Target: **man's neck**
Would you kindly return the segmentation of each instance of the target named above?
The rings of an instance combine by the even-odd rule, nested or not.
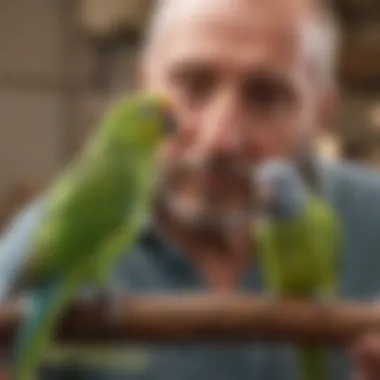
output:
[[[238,284],[248,265],[253,254],[253,246],[248,227],[233,233],[227,233],[224,231],[217,232],[214,230],[203,228],[190,228],[172,217],[161,209],[155,216],[157,223],[164,234],[187,254],[195,267],[213,290],[220,291],[230,291],[235,289]]]

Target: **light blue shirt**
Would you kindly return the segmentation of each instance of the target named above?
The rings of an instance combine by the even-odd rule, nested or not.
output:
[[[91,354],[70,348],[62,349],[51,353],[42,378],[47,380],[179,380],[203,380],[216,379],[220,380],[243,379],[274,380],[293,380],[297,374],[294,350],[291,345],[262,343],[248,344],[170,344],[159,346],[130,346],[126,343],[125,347],[115,350],[95,348]],[[340,277],[340,297],[372,300],[380,293],[380,175],[375,171],[353,165],[341,164],[337,165],[323,165],[322,171],[327,193],[327,197],[341,217],[344,243]],[[152,228],[148,228],[142,235],[136,247],[122,258],[115,275],[126,291],[139,293],[192,291],[207,290],[202,279],[184,252],[180,252],[161,238]],[[39,200],[17,216],[2,238],[0,245],[0,296],[5,297],[13,280],[25,262],[30,236],[42,214],[43,200]],[[253,261],[241,283],[240,290],[246,292],[264,292],[260,269]],[[344,380],[348,378],[348,366],[343,353],[336,349],[331,356],[331,379]]]

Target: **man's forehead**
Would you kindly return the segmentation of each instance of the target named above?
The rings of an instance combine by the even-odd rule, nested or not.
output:
[[[176,10],[184,10],[188,12],[193,11],[198,8],[204,10],[215,8],[216,3],[217,4],[229,7],[231,9],[242,7],[247,9],[247,7],[256,6],[272,5],[289,9],[307,9],[305,8],[311,9],[316,7],[319,3],[315,0],[242,0],[210,0],[206,1],[202,0],[157,0],[157,9],[162,9],[166,7],[175,7]]]
[[[211,68],[215,70],[219,69],[225,72],[232,72],[236,69],[239,73],[255,71],[263,69],[275,72],[280,71],[287,71],[290,67],[294,67],[295,61],[298,61],[298,47],[294,40],[290,35],[286,36],[280,34],[276,35],[268,33],[264,33],[252,34],[251,38],[242,39],[229,32],[210,27],[209,32],[207,28],[190,28],[187,30],[184,28],[176,34],[166,48],[165,57],[166,64],[172,67],[191,68]]]
[[[287,44],[297,39],[297,43],[302,37],[302,27],[305,23],[306,9],[305,5],[309,0],[223,0],[163,0],[156,16],[157,23],[153,23],[153,38],[169,45],[180,36],[184,36],[186,31],[189,36],[189,30],[192,37],[199,36],[203,31],[203,35],[211,35],[210,30],[226,33],[226,38],[230,37],[242,42],[247,38],[251,44],[253,34],[271,33],[283,44]]]
[[[239,17],[240,18],[250,18],[253,22],[260,18],[266,13],[268,21],[270,17],[281,19],[291,18],[295,19],[312,13],[313,9],[314,0],[220,0],[162,0],[158,2],[157,12],[161,13],[162,18],[173,19],[169,21],[177,20],[181,24],[187,20],[200,19],[208,19],[217,16],[228,13],[231,18]]]
[[[167,0],[167,7],[172,3],[174,8],[167,16],[166,35],[164,41],[165,58],[169,61],[181,61],[188,62],[196,51],[197,58],[206,61],[218,60],[219,55],[230,56],[231,60],[245,62],[256,61],[255,55],[259,55],[265,66],[265,59],[269,62],[274,60],[280,62],[289,59],[299,47],[299,42],[302,38],[300,31],[301,20],[297,23],[294,13],[288,11],[291,7],[285,6],[285,0],[228,0],[175,0]],[[276,8],[276,4],[284,5],[284,9]],[[171,21],[169,17],[177,17]],[[290,2],[299,0],[286,0]],[[174,9],[180,12],[174,13]],[[220,61],[230,61],[221,59]]]

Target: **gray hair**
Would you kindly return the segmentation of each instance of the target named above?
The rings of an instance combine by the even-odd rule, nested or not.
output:
[[[306,50],[310,57],[314,57],[317,61],[318,69],[321,76],[321,80],[325,82],[327,86],[333,85],[335,81],[337,58],[339,52],[340,40],[340,33],[339,26],[335,19],[334,14],[327,1],[315,0],[310,0],[310,4],[313,10],[312,17],[305,20],[305,26],[309,32],[304,33]],[[148,56],[160,44],[156,43],[162,38],[162,34],[170,23],[189,14],[189,8],[193,6],[200,1],[204,2],[207,0],[157,0],[156,5],[146,32],[144,49],[143,54]]]
[[[327,1],[310,0],[314,11],[311,18],[307,20],[305,26],[308,31],[305,35],[305,44],[308,54],[316,60],[321,78],[325,85],[329,86],[335,84],[338,59],[340,52],[341,33],[339,24],[331,7]]]

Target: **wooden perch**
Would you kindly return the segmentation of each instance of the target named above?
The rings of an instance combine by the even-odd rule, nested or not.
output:
[[[173,296],[128,297],[122,302],[122,315],[118,321],[112,320],[109,313],[94,302],[83,302],[73,305],[57,334],[60,341],[69,342],[112,344],[129,341],[158,343],[163,342],[183,342],[206,341],[244,342],[256,340],[320,343],[332,346],[345,345],[359,335],[372,330],[380,330],[380,307],[375,305],[355,304],[339,304],[324,306],[309,302],[288,300],[276,301],[262,298],[234,295],[179,295]],[[22,313],[22,304],[3,305],[0,310],[0,343],[6,345],[10,343]]]

